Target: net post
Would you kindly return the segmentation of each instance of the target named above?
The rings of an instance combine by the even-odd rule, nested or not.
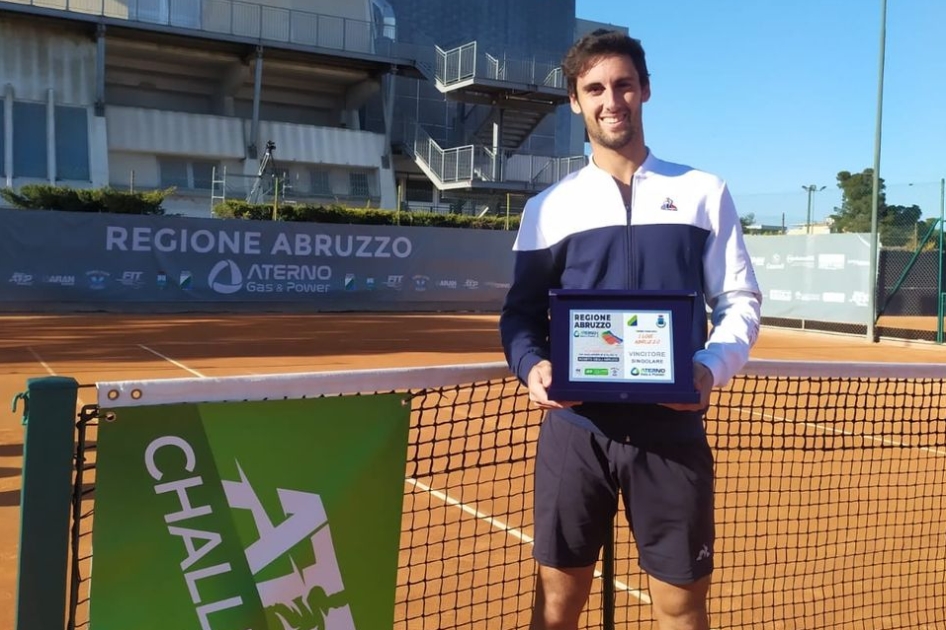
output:
[[[603,630],[615,630],[615,547],[614,522],[608,529],[603,548],[602,561],[602,614],[603,618],[602,623]]]
[[[27,380],[27,392],[16,398],[24,401],[23,422],[24,426],[23,464],[15,630],[36,630],[62,628],[65,620],[67,565],[76,407],[78,399],[78,384],[74,379],[66,377],[46,377]]]

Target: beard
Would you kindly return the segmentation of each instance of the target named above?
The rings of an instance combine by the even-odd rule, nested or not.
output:
[[[589,139],[596,144],[610,150],[619,150],[630,144],[638,138],[638,128],[633,124],[626,129],[618,132],[610,132],[604,131],[601,127],[596,124],[588,124],[586,121],[586,128],[588,132]]]

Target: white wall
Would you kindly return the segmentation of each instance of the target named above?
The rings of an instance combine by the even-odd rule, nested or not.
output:
[[[185,155],[193,157],[224,158],[243,158],[245,153],[242,120],[234,118],[151,109],[109,106],[106,110],[106,118],[108,126],[108,145],[110,151]]]
[[[69,32],[34,26],[24,20],[4,20],[0,17],[0,86],[12,83],[15,99],[24,101],[45,102],[49,88],[54,89],[56,102],[65,105],[93,105],[95,97],[95,68],[96,48],[93,38]]]

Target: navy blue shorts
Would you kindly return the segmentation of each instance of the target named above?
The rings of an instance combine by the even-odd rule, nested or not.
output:
[[[638,549],[640,566],[648,574],[664,582],[681,585],[691,583],[711,573],[713,568],[714,523],[713,509],[714,465],[712,453],[705,438],[674,443],[637,445],[610,439],[557,417],[553,414],[546,417],[542,424],[537,446],[534,501],[535,533],[534,557],[539,564],[559,568],[586,567],[596,562],[617,510],[617,497],[619,489],[624,499],[625,514]]]

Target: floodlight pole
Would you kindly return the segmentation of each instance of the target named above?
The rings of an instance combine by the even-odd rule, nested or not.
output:
[[[946,229],[946,177],[940,180],[940,210],[938,244],[938,266],[937,299],[938,310],[937,317],[937,331],[936,344],[942,344],[944,339],[944,294],[943,288],[944,278],[944,266],[943,262],[944,246],[944,235],[943,230]]]
[[[867,337],[869,342],[876,342],[877,338],[875,328],[877,311],[879,239],[878,230],[878,221],[880,190],[880,169],[882,126],[883,94],[885,55],[887,0],[881,0],[881,16],[879,50],[879,56],[875,137],[871,214],[870,269],[869,275],[871,284],[868,297],[869,309],[867,327]]]
[[[814,192],[819,192],[825,189],[825,186],[821,186],[820,188],[813,184],[806,186],[802,186],[802,189],[807,191],[808,195],[807,215],[806,224],[806,233],[811,235],[811,229],[813,217],[812,216],[812,198]]]

